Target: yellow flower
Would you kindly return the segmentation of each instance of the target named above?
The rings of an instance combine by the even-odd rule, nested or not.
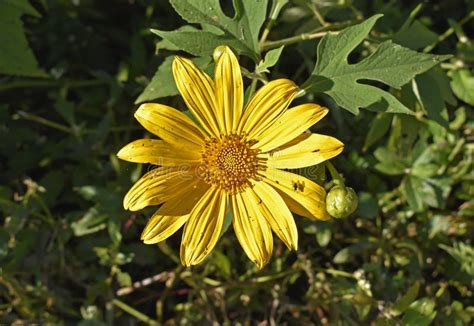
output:
[[[244,107],[244,88],[239,63],[229,47],[218,47],[214,80],[198,68],[188,59],[176,57],[173,63],[173,72],[176,84],[189,110],[197,120],[197,124],[182,112],[164,105],[150,103],[141,105],[134,115],[143,127],[161,139],[139,139],[119,150],[118,157],[131,162],[153,164],[159,166],[147,173],[129,190],[124,199],[124,208],[134,212],[150,205],[162,205],[150,219],[140,238],[147,244],[153,244],[164,240],[184,225],[180,254],[182,263],[186,266],[198,264],[206,258],[220,238],[227,210],[232,213],[232,224],[237,238],[248,257],[260,268],[267,264],[272,254],[273,244],[272,230],[289,249],[296,250],[298,241],[297,227],[291,212],[310,218],[324,220],[330,218],[325,208],[325,190],[313,181],[281,169],[295,169],[318,164],[339,154],[343,149],[343,143],[332,137],[304,132],[325,116],[329,110],[316,104],[304,104],[287,109],[300,89],[290,80],[280,79],[269,82],[259,90]]]

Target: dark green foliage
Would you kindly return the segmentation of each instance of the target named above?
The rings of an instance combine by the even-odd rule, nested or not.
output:
[[[56,324],[102,325],[222,323],[308,325],[471,325],[473,321],[474,149],[473,77],[474,47],[471,39],[474,4],[466,0],[442,1],[419,6],[409,1],[366,1],[246,0],[222,1],[222,11],[217,0],[129,1],[89,1],[9,0],[0,2],[0,204],[0,324]],[[156,101],[185,110],[171,76],[172,55],[196,56],[195,63],[212,74],[212,51],[215,44],[229,44],[239,54],[249,92],[253,83],[284,77],[306,86],[306,93],[294,102],[315,102],[328,107],[331,113],[312,131],[335,136],[345,143],[344,153],[332,162],[345,179],[345,184],[357,191],[359,206],[351,217],[319,223],[296,216],[299,232],[299,251],[291,253],[276,239],[272,262],[260,272],[245,256],[229,226],[212,255],[200,265],[186,270],[179,262],[180,232],[157,246],[146,246],[138,238],[153,208],[134,213],[122,210],[122,198],[133,182],[152,167],[122,162],[114,154],[127,143],[147,134],[133,117],[137,102]],[[323,166],[301,169],[300,173],[330,188],[333,184]],[[265,41],[261,39],[269,23],[272,28]],[[330,37],[326,32],[346,29]]]

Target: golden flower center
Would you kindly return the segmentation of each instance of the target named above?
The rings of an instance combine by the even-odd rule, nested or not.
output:
[[[202,157],[202,176],[206,182],[217,186],[224,190],[232,192],[236,192],[250,184],[249,180],[257,177],[257,172],[261,164],[257,156],[259,150],[251,149],[251,143],[245,140],[239,135],[232,134],[224,136],[222,139],[212,138],[208,139],[204,147],[204,151]]]

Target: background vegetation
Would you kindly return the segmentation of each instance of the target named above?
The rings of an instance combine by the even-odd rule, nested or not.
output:
[[[472,244],[474,217],[474,110],[474,46],[471,39],[474,2],[467,0],[413,2],[409,1],[331,0],[317,1],[305,0],[275,1],[283,6],[257,51],[287,45],[255,73],[252,55],[241,56],[241,63],[247,69],[245,82],[250,86],[252,79],[287,77],[302,85],[312,73],[316,58],[316,46],[326,31],[338,31],[379,13],[383,14],[366,40],[348,56],[351,64],[367,57],[385,39],[420,52],[454,55],[397,89],[368,80],[362,83],[385,89],[416,115],[363,111],[358,115],[351,114],[335,97],[323,92],[308,93],[303,100],[318,102],[330,108],[330,114],[314,131],[333,135],[345,142],[345,152],[333,163],[361,198],[357,212],[347,219],[319,223],[297,217],[300,234],[299,252],[290,252],[278,241],[272,262],[259,272],[242,252],[232,231],[226,233],[207,262],[187,270],[178,263],[180,233],[157,246],[146,246],[139,241],[140,232],[153,210],[133,214],[122,209],[122,198],[132,183],[150,167],[120,162],[115,155],[119,148],[145,133],[133,118],[136,102],[154,100],[186,109],[169,79],[169,56],[181,48],[151,33],[150,28],[168,32],[186,24],[167,1],[149,0],[80,1],[52,0],[4,0],[0,2],[0,314],[1,324],[48,323],[77,323],[87,325],[157,323],[182,324],[197,322],[293,324],[470,325],[474,314],[473,298],[474,250]],[[330,187],[322,167],[301,172]],[[203,66],[212,60],[205,48],[199,56]],[[222,1],[225,13],[232,15],[232,2]],[[185,5],[189,1],[172,1]]]

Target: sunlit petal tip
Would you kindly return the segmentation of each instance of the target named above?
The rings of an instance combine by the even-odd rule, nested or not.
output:
[[[141,239],[142,240],[144,244],[155,244],[159,242],[161,242],[157,240],[153,240],[153,236],[152,238],[149,234],[146,234],[146,236],[142,234]]]
[[[188,247],[190,246],[183,246],[182,244],[181,248],[181,252],[180,256],[181,264],[186,267],[190,267],[195,265],[199,263],[201,261],[196,262],[196,259],[193,259],[193,256],[191,248]]]
[[[192,61],[186,58],[179,56],[175,56],[172,65],[173,73],[180,73],[179,70],[180,69],[188,70],[190,68],[198,69]]]
[[[127,145],[123,147],[116,153],[116,156],[121,159],[124,159],[126,151],[127,151],[127,147],[129,145]]]
[[[258,270],[262,270],[266,265],[263,261],[254,261],[255,264]]]
[[[133,162],[133,149],[135,148],[134,143],[135,142],[132,142],[123,147],[117,152],[116,156],[121,159],[127,161]]]
[[[258,270],[262,270],[265,266],[267,266],[271,259],[271,254],[265,253],[263,257],[259,257],[259,259],[253,262],[257,265]]]
[[[149,229],[148,231],[146,227],[142,232],[140,238],[140,240],[145,242],[149,234]]]
[[[298,249],[298,244],[299,243],[295,242],[290,244],[290,248],[288,249],[295,251],[299,250]]]
[[[123,208],[126,210],[130,210],[131,212],[130,206],[130,202],[127,195],[124,197],[123,204]]]
[[[130,203],[128,200],[126,203],[125,201],[123,205],[126,211],[127,210],[134,212],[138,211],[146,207],[148,205],[142,205],[144,204],[139,202],[137,203]]]
[[[236,56],[230,47],[226,46],[223,46],[222,51],[222,53],[220,57],[221,60],[224,55],[227,56],[231,56],[233,58],[237,59]]]
[[[226,50],[226,46],[219,46],[215,48],[213,52],[213,58],[216,63],[222,55]]]
[[[172,65],[172,71],[175,79],[182,74],[182,70],[187,70],[186,67],[186,59],[179,56],[175,56]]]
[[[180,56],[174,56],[173,59],[173,65],[182,64],[182,61],[186,58],[184,58]]]
[[[154,104],[152,103],[142,103],[135,112],[134,114],[134,118],[139,122],[142,124],[142,121],[150,119],[150,111]]]
[[[147,116],[146,114],[150,107],[153,106],[153,103],[144,103],[140,105],[136,111],[135,111],[134,116],[138,121],[140,117]]]
[[[329,109],[325,107],[324,107],[317,105],[319,106],[318,110],[320,111],[321,118],[325,117],[329,112]]]
[[[283,79],[275,80],[279,82],[280,83],[275,83],[275,87],[280,87],[281,89],[282,94],[285,94],[285,98],[286,96],[290,101],[291,102],[297,95],[300,90],[299,86],[291,80],[282,78]],[[267,85],[273,82],[273,81],[267,84]]]
[[[333,141],[334,145],[339,151],[336,156],[342,152],[345,146],[343,142],[342,142],[336,138],[332,137],[334,139]]]
[[[140,205],[140,202],[136,201],[137,200],[133,201],[131,197],[132,197],[130,190],[125,196],[123,202],[123,206],[125,210],[133,211],[137,211],[140,210],[146,206],[147,205]]]

